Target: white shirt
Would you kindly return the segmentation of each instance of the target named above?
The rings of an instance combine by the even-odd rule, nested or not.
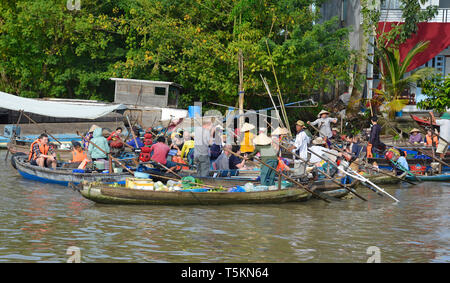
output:
[[[324,156],[325,159],[323,160],[327,161],[330,160],[334,162],[335,162],[336,158],[334,155],[338,154],[338,152],[334,150],[331,150],[321,146],[313,146],[308,149],[318,155],[311,153],[311,156],[310,163],[314,164],[322,161],[323,159],[317,156]],[[327,154],[329,153],[334,153],[332,154]]]
[[[446,119],[438,119],[440,120],[436,120],[436,124],[440,126],[440,131],[439,135],[448,142],[450,142],[450,120]]]
[[[306,160],[307,158],[307,146],[310,140],[310,139],[306,134],[303,130],[297,134],[294,143],[295,148],[294,152],[298,151],[301,158]]]
[[[320,118],[311,123],[311,125],[316,126],[314,125],[319,125],[318,127],[320,132],[320,136],[322,137],[326,137],[331,138],[332,136],[332,132],[330,123],[332,122],[335,123],[337,122],[337,118],[332,118],[328,117],[326,118]]]

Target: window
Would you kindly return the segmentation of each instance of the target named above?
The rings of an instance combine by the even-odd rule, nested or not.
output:
[[[155,87],[155,95],[165,96],[166,94],[166,88],[162,87]]]

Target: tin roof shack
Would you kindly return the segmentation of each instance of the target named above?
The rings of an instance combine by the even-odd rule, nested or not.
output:
[[[178,104],[178,99],[182,86],[175,83],[160,81],[141,80],[117,78],[111,78],[111,80],[115,81],[115,97],[114,102],[129,105],[141,106],[168,107],[177,108]]]
[[[152,127],[158,125],[167,125],[171,119],[180,119],[186,117],[188,113],[187,110],[177,109],[178,105],[178,100],[182,87],[181,85],[171,82],[143,80],[116,78],[111,78],[115,83],[115,97],[114,102],[124,104],[129,108],[124,114],[130,116],[131,121],[137,119],[138,123],[145,127]]]

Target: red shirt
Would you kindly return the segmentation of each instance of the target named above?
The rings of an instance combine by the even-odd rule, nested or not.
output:
[[[167,161],[167,157],[168,153],[170,150],[169,146],[163,143],[159,142],[155,144],[150,148],[150,155],[153,151],[153,154],[151,158],[151,160],[158,162],[164,165],[165,165]]]

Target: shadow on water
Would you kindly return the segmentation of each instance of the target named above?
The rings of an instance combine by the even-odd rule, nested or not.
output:
[[[68,258],[66,251],[71,245],[81,248],[81,262],[366,262],[370,255],[366,253],[368,247],[375,246],[381,250],[381,262],[449,262],[449,184],[423,183],[415,187],[401,185],[386,190],[401,201],[396,205],[387,197],[381,197],[364,188],[357,189],[370,201],[364,202],[356,198],[328,204],[315,200],[309,202],[279,205],[217,206],[121,206],[99,205],[85,199],[75,192],[65,187],[24,180],[8,163],[0,172],[0,218],[2,224],[0,242],[0,262],[65,262]],[[4,160],[5,151],[1,151],[0,160]]]

